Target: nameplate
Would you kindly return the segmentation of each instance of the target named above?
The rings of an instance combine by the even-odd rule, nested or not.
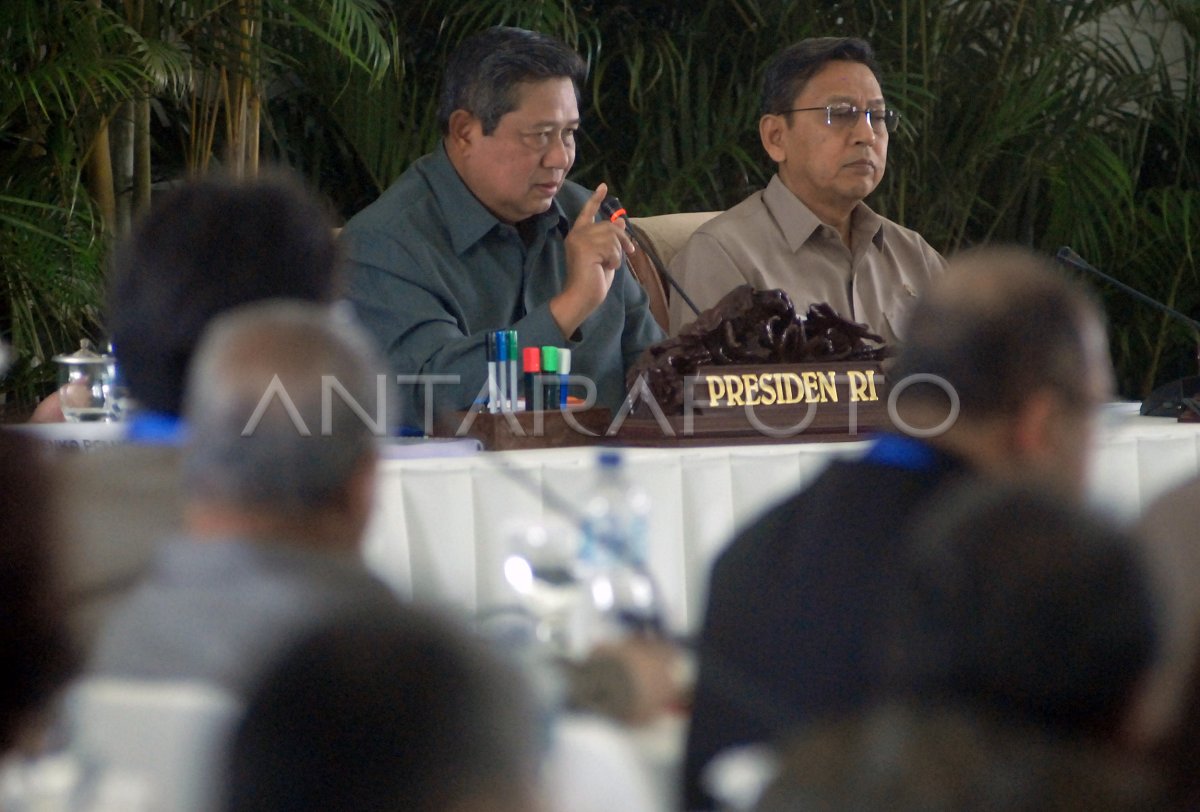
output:
[[[758,366],[730,366],[701,368],[693,383],[692,403],[703,410],[783,407],[805,405],[836,407],[842,404],[874,404],[886,399],[885,380],[878,364],[873,362],[858,364],[842,362],[838,363]]]
[[[659,404],[643,404],[619,426],[618,439],[636,445],[697,445],[859,440],[876,431],[893,426],[888,413],[888,383],[878,361],[843,361],[789,364],[737,365],[702,367],[682,381],[682,410],[669,413]],[[641,400],[651,396],[645,390]]]

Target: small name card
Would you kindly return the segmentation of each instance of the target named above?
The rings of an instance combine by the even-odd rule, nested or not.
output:
[[[701,369],[695,383],[694,402],[698,408],[715,408],[790,406],[801,404],[817,404],[874,403],[879,401],[884,382],[882,373],[876,363],[858,365],[811,364],[780,367],[710,367]]]

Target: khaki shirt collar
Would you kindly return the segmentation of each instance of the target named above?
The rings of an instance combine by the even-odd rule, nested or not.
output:
[[[763,194],[763,201],[779,228],[790,250],[795,253],[811,238],[823,224],[815,214],[794,194],[784,184],[777,173],[769,183]],[[863,245],[867,239],[880,251],[884,243],[883,219],[860,200],[852,214],[852,237],[854,245]]]

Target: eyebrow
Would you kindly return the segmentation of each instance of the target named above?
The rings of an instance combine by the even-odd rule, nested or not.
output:
[[[857,101],[855,98],[847,96],[836,96],[827,99],[827,105],[842,103],[856,105]],[[877,97],[872,99],[867,99],[866,105],[879,104],[886,104],[884,97]]]
[[[559,128],[558,121],[541,121],[528,125],[526,129],[553,128]],[[563,124],[561,128],[574,127],[579,128],[581,119],[577,118],[569,121]]]

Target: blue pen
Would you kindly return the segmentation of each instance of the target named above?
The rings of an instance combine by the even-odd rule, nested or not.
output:
[[[497,372],[498,356],[497,333],[491,330],[487,335],[486,342],[488,385],[488,413],[497,413],[499,404],[498,395],[498,379]]]
[[[506,330],[495,331],[497,346],[497,376],[499,381],[498,392],[498,406],[501,411],[509,411],[507,381],[508,377],[506,373],[509,359],[508,334]]]
[[[559,404],[561,408],[565,409],[568,405],[568,377],[571,371],[571,353],[570,349],[564,348],[560,348],[558,354],[559,377],[560,385],[559,389],[560,399]]]
[[[511,329],[507,331],[509,353],[508,358],[508,390],[510,401],[509,407],[511,411],[518,411],[519,377],[518,365],[519,347],[517,331]]]

